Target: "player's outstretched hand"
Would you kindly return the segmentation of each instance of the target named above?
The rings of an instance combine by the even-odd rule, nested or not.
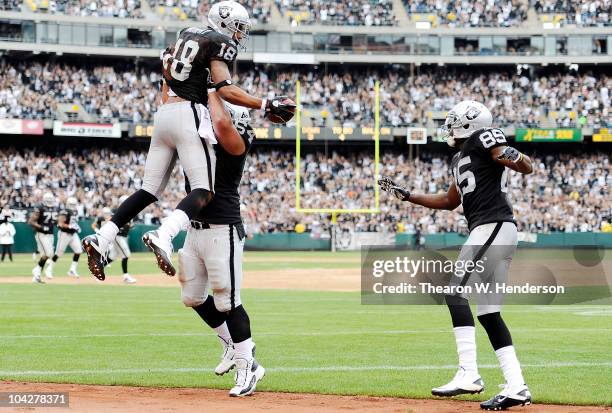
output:
[[[506,147],[503,151],[497,158],[499,160],[507,160],[514,163],[520,162],[522,160],[523,156],[518,150],[512,147]]]
[[[271,122],[280,124],[284,124],[291,120],[295,114],[296,106],[295,102],[286,96],[279,96],[274,98],[267,101],[265,108],[265,115]]]
[[[398,199],[402,201],[407,201],[410,196],[410,192],[406,188],[396,185],[390,177],[386,176],[378,180],[378,184],[383,191],[390,193]]]

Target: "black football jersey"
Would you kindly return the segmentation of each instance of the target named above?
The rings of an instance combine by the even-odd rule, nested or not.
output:
[[[43,228],[36,231],[45,234],[52,234],[57,220],[57,212],[55,208],[49,208],[42,204],[36,207],[36,211],[38,211],[38,217],[37,224]]]
[[[236,60],[237,50],[234,40],[211,29],[201,29],[192,27],[182,31],[175,45],[174,52],[169,62],[169,73],[172,79],[166,79],[168,85],[173,92],[183,99],[207,105],[207,89],[208,69],[210,69],[210,61],[219,60],[226,62],[228,66]]]
[[[65,216],[65,224],[69,225],[73,227],[78,224],[77,216],[74,211],[68,210],[69,209],[64,209],[59,212],[59,216]],[[59,228],[59,230],[71,234],[77,232],[75,229],[71,228]]]
[[[480,225],[493,222],[506,221],[514,222],[512,207],[507,197],[507,175],[508,169],[492,159],[491,150],[496,147],[508,145],[505,136],[500,129],[486,128],[474,132],[462,145],[459,153],[455,154],[451,162],[452,171],[458,191],[460,195],[465,217],[470,231]]]
[[[196,220],[210,224],[225,225],[241,223],[239,187],[246,159],[255,138],[255,133],[252,127],[245,123],[237,123],[236,128],[243,140],[245,145],[245,152],[241,155],[232,155],[226,152],[220,144],[214,145],[216,157],[215,182],[215,192],[213,200],[203,208],[196,218]],[[188,192],[190,188],[186,188]]]

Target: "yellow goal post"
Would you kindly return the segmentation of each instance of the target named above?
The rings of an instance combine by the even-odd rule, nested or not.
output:
[[[379,90],[380,86],[379,81],[375,82],[374,92],[375,96],[374,111],[374,145],[375,171],[374,175],[375,201],[375,208],[356,208],[352,209],[334,208],[301,208],[301,191],[300,187],[301,179],[301,101],[301,84],[299,79],[296,84],[296,123],[295,127],[296,131],[296,150],[295,173],[295,203],[297,212],[303,213],[332,214],[332,224],[335,225],[338,214],[380,213],[379,196],[380,198],[380,190],[376,182],[380,175],[379,157],[380,151],[379,143],[380,123],[380,95]]]

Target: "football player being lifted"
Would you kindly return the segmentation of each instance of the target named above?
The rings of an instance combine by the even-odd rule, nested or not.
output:
[[[448,144],[459,149],[452,159],[451,163],[453,178],[447,193],[431,194],[417,194],[385,177],[379,181],[381,189],[390,193],[400,200],[434,209],[453,210],[461,205],[469,226],[469,236],[460,253],[458,260],[467,261],[489,260],[486,267],[491,269],[489,281],[502,282],[507,278],[508,269],[517,245],[517,230],[512,208],[507,197],[507,168],[526,175],[532,173],[532,164],[528,157],[509,145],[502,131],[492,127],[492,114],[483,104],[473,101],[462,101],[449,112],[443,128]],[[481,408],[487,410],[504,410],[511,406],[531,404],[531,395],[523,378],[520,365],[515,352],[510,332],[500,314],[501,299],[478,296],[478,320],[486,331],[500,364],[506,383],[502,391],[491,399],[481,404]],[[450,311],[459,359],[459,368],[455,376],[448,384],[432,389],[432,395],[449,397],[463,394],[474,394],[484,391],[484,384],[477,367],[475,325],[467,297],[462,294],[444,296]],[[451,285],[466,285],[471,274],[467,273],[460,277],[458,273],[452,276]]]
[[[252,96],[232,84],[229,65],[233,65],[238,53],[238,48],[245,48],[251,25],[248,13],[242,5],[233,1],[224,1],[213,4],[208,15],[209,27],[204,29],[191,27],[181,31],[176,44],[161,53],[163,78],[170,94],[164,104],[160,106],[154,116],[154,130],[145,166],[143,186],[120,205],[112,218],[101,227],[97,234],[85,238],[83,242],[92,274],[99,279],[104,280],[104,265],[109,247],[115,239],[120,229],[151,203],[156,202],[166,186],[177,157],[193,189],[178,205],[158,230],[146,233],[142,240],[155,254],[159,267],[169,275],[175,275],[176,271],[171,260],[172,240],[180,231],[188,228],[191,219],[214,197],[215,154],[212,145],[217,143],[207,107],[209,73],[214,83],[214,87],[224,100],[234,104],[264,111],[265,115],[273,121],[287,122],[292,118],[295,108],[294,102],[284,96],[269,100]]]

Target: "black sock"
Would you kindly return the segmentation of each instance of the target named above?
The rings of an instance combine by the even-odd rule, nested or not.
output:
[[[501,316],[500,312],[496,312],[478,316],[479,321],[487,333],[493,349],[495,350],[512,345],[512,340],[511,335],[506,325]]]
[[[190,219],[194,218],[202,209],[205,206],[209,203],[212,198],[212,194],[210,191],[203,189],[199,188],[193,190],[177,205],[176,209],[182,210]]]
[[[447,295],[445,297],[450,313],[452,321],[453,327],[475,326],[474,320],[471,311],[468,300],[464,298],[456,296]]]
[[[125,274],[129,273],[128,272],[128,258],[123,258],[121,263],[123,272]]]
[[[205,301],[205,302],[196,307],[193,308],[206,324],[212,328],[216,328],[222,325],[226,320],[227,314],[225,313],[219,312],[215,306],[213,297],[210,294]]]
[[[73,256],[73,262],[78,263],[78,262],[80,258],[80,254],[76,254],[76,252]]]
[[[38,266],[42,269],[44,266],[48,258],[46,257],[42,258],[41,257],[38,263]]]
[[[156,197],[148,192],[141,189],[137,191],[124,201],[117,209],[111,220],[118,228],[122,228],[139,214],[143,210],[149,205],[157,201]]]
[[[226,320],[230,334],[234,343],[239,343],[251,337],[250,322],[248,315],[242,305],[241,305],[232,310],[228,312]]]
[[[58,258],[59,258],[58,255],[54,255],[52,258],[52,262],[55,262],[53,263],[57,262]]]

